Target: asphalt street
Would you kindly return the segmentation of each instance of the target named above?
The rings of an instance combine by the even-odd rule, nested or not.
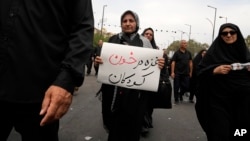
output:
[[[101,111],[101,103],[96,94],[100,87],[100,83],[96,81],[96,76],[94,76],[94,71],[90,75],[85,77],[84,83],[75,94],[74,97],[73,102],[67,114],[62,118],[60,122],[60,126],[59,135],[60,141],[107,141],[107,134],[103,128],[102,124]],[[206,137],[198,122],[194,109],[194,103],[190,103],[187,101],[188,97],[184,97],[184,101],[177,105],[173,105],[173,109],[155,109],[153,115],[153,124],[154,128],[152,128],[147,136],[142,136],[141,141],[206,141]],[[21,141],[20,135],[13,130],[8,140],[9,141]]]

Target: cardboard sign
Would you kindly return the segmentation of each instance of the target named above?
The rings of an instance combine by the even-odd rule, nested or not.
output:
[[[157,91],[159,83],[160,71],[158,64],[158,58],[162,58],[163,54],[163,51],[150,48],[132,46],[109,43],[104,42],[102,47],[101,56],[103,63],[99,65],[99,68],[97,80],[102,83],[128,88],[152,91]]]

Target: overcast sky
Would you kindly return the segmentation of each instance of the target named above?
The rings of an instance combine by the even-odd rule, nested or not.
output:
[[[104,9],[104,26],[109,32],[118,33],[121,31],[120,24],[120,17],[123,12],[127,10],[131,10],[137,13],[139,17],[140,23],[140,28],[139,33],[142,33],[143,29],[148,27],[152,27],[155,31],[155,38],[157,45],[163,48],[175,40],[185,39],[188,40],[189,38],[189,31],[191,26],[191,34],[190,38],[202,43],[206,43],[211,44],[212,41],[213,25],[215,14],[215,9],[217,7],[215,29],[214,37],[218,36],[218,29],[222,23],[229,22],[234,23],[238,25],[242,32],[244,37],[250,34],[250,4],[249,0],[92,0],[94,14],[95,20],[95,27],[100,29],[103,10],[104,5],[108,5]],[[209,5],[215,8],[207,7],[208,5]],[[225,17],[220,19],[219,16]],[[182,34],[180,33],[185,32]]]

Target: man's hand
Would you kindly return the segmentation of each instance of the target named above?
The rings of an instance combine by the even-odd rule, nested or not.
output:
[[[53,86],[51,86],[49,87],[45,94],[44,101],[43,99],[42,107],[40,113],[40,115],[44,115],[43,119],[41,120],[40,125],[43,126],[56,120],[58,120],[65,114],[66,114],[72,102],[72,95],[66,90],[60,87],[51,85]]]

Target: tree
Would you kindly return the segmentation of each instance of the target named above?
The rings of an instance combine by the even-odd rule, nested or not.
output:
[[[102,42],[107,42],[110,37],[111,36],[105,36],[99,37],[101,36],[99,32],[97,32],[94,34],[94,38],[93,47],[96,47],[98,45],[98,41],[101,39],[104,41]],[[104,34],[104,33],[103,32],[103,34]]]
[[[193,57],[202,49],[208,49],[209,45],[205,43],[201,43],[197,42],[196,41],[191,39],[192,40],[188,41],[188,48],[187,48],[191,53]],[[171,43],[167,49],[166,52],[170,58],[172,57],[173,53],[179,49],[180,41],[175,41]]]
[[[250,48],[250,35],[248,35],[246,39],[245,39],[247,47]]]

